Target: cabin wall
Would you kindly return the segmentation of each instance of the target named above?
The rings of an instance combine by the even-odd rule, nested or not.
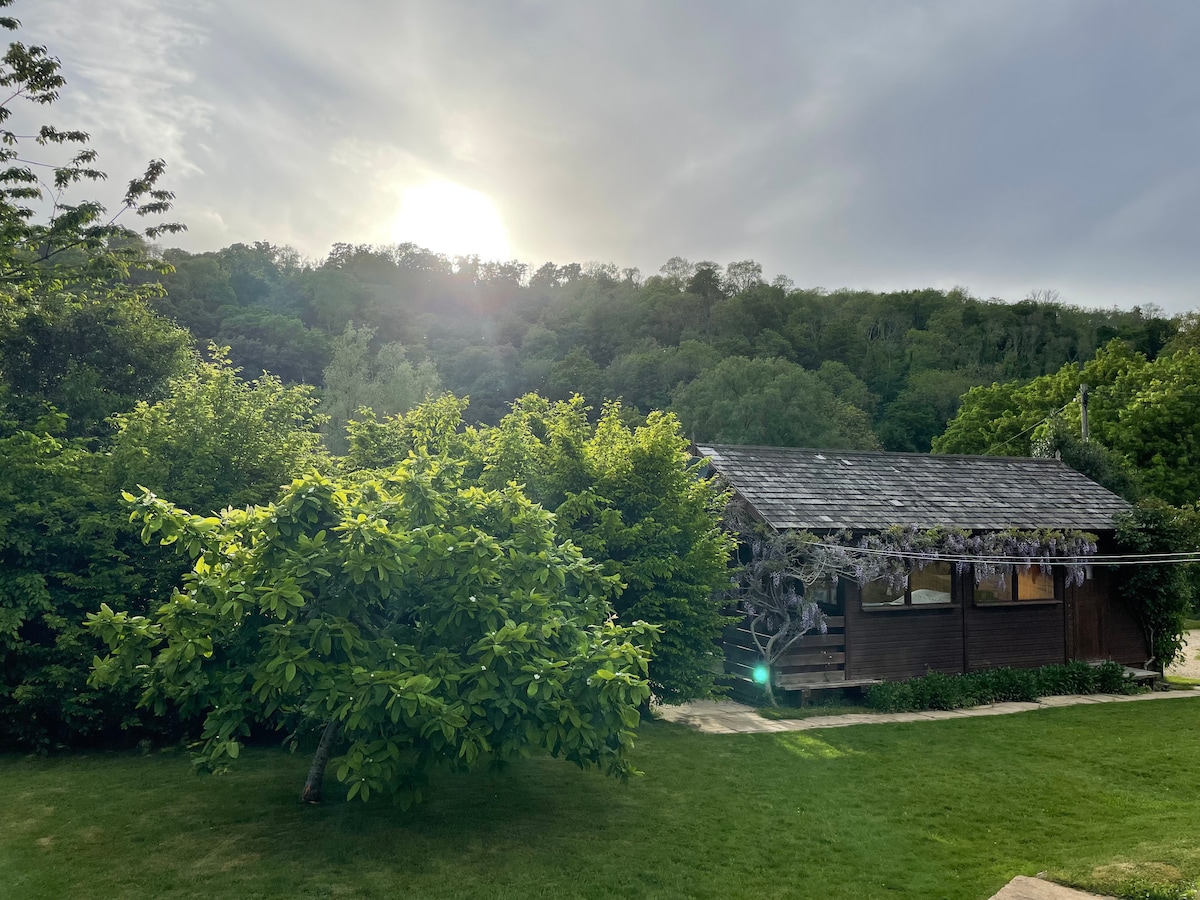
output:
[[[923,675],[930,671],[953,673],[961,672],[963,667],[961,608],[862,610],[861,589],[856,583],[844,581],[847,669],[846,676],[848,680],[871,679],[896,680]]]
[[[1111,592],[1106,595],[1106,604],[1104,608],[1104,630],[1106,658],[1113,659],[1129,666],[1140,667],[1145,665],[1150,656],[1149,645],[1139,621],[1128,605]]]
[[[1004,667],[1033,668],[1074,659],[1094,660],[1114,659],[1128,665],[1143,665],[1148,654],[1145,638],[1133,612],[1114,594],[1114,578],[1110,571],[1097,566],[1081,587],[1066,589],[1060,580],[1057,591],[1059,602],[1025,602],[1008,605],[974,605],[974,581],[970,574],[954,580],[955,606],[933,609],[907,608],[862,610],[860,586],[844,581],[846,678],[895,680],[923,675],[930,671],[951,673]]]
[[[1130,666],[1144,666],[1149,653],[1144,633],[1133,611],[1116,596],[1113,570],[1096,566],[1082,586],[1066,588],[1060,577],[1056,590],[1059,601],[1030,601],[1007,604],[974,605],[974,579],[970,573],[954,578],[954,605],[939,607],[907,607],[863,609],[861,587],[845,578],[839,584],[839,616],[831,616],[828,635],[807,635],[775,666],[776,684],[786,690],[812,685],[903,679],[925,675],[930,671],[956,673],[1005,667],[1029,668],[1076,659],[1090,661],[1113,659]],[[748,682],[759,656],[750,639],[746,620],[725,630],[726,674]]]
[[[1063,603],[1033,603],[1009,606],[977,606],[969,602],[964,605],[966,625],[966,670],[971,671],[1003,667],[1034,668],[1053,663],[1064,663],[1067,658]]]

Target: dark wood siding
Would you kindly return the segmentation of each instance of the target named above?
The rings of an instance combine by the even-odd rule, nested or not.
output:
[[[1060,603],[1000,606],[976,606],[972,603],[966,606],[967,628],[967,666],[971,671],[1003,667],[1032,668],[1047,664],[1065,662],[1066,654],[1063,609]]]
[[[1082,586],[1067,590],[1067,630],[1071,657],[1091,661],[1112,659],[1131,666],[1143,666],[1150,655],[1143,629],[1135,614],[1115,592],[1116,576],[1111,568],[1094,567],[1090,576]]]
[[[1080,586],[1068,588],[1065,593],[1067,605],[1066,626],[1069,636],[1069,654],[1071,658],[1092,661],[1107,659],[1103,624],[1106,601],[1105,595],[1111,588],[1111,581],[1107,573],[1093,568],[1093,577],[1089,578]]]
[[[1146,664],[1150,654],[1149,647],[1141,623],[1125,601],[1117,596],[1115,589],[1117,577],[1112,569],[1096,567],[1093,579],[1102,602],[1102,622],[1105,657],[1127,665],[1140,667]]]
[[[924,675],[930,670],[951,673],[962,672],[962,643],[961,608],[873,610],[864,612],[861,607],[861,591],[857,584],[849,582],[844,584],[848,665],[846,676],[852,680],[876,678],[894,680]]]

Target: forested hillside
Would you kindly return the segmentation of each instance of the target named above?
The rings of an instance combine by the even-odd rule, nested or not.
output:
[[[153,301],[155,309],[190,330],[198,344],[229,345],[232,360],[249,374],[267,370],[287,382],[306,382],[323,388],[328,411],[341,420],[360,403],[395,413],[436,388],[471,397],[468,419],[495,424],[513,399],[534,390],[560,400],[579,392],[594,404],[618,397],[641,412],[672,407],[697,440],[926,451],[958,408],[960,396],[973,386],[1041,376],[1087,360],[1114,337],[1153,360],[1179,326],[1153,308],[1094,310],[1055,302],[1053,293],[1012,303],[974,298],[963,290],[853,291],[794,288],[786,278],[764,283],[761,266],[749,260],[721,265],[672,258],[652,277],[608,264],[527,266],[437,255],[410,244],[388,247],[337,245],[323,261],[307,262],[288,249],[259,242],[200,254],[168,249],[162,256],[175,270],[161,278],[167,294]]]

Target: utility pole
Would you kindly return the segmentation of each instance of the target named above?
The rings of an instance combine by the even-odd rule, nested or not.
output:
[[[1082,441],[1086,444],[1089,440],[1088,396],[1088,385],[1085,383],[1080,385],[1081,421],[1081,431]]]

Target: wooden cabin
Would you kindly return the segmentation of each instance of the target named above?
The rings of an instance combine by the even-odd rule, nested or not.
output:
[[[972,570],[959,574],[950,563],[936,563],[911,573],[907,591],[888,591],[882,581],[863,584],[841,577],[817,596],[827,617],[828,634],[808,634],[775,666],[774,685],[788,690],[856,686],[923,675],[929,672],[958,673],[1000,667],[1033,667],[1072,660],[1113,660],[1140,667],[1150,655],[1144,632],[1132,611],[1114,593],[1111,567],[1090,566],[1082,586],[1067,586],[1061,569],[1047,576],[1034,566],[1003,584],[976,581]],[[942,455],[709,445],[696,448],[760,521],[774,529],[821,533],[881,531],[893,525],[944,526],[975,532],[1044,529],[1078,530],[1098,535],[1101,555],[1113,549],[1115,517],[1129,508],[1127,502],[1055,459]],[[745,622],[725,632],[726,672],[737,681],[750,681],[758,656]]]

